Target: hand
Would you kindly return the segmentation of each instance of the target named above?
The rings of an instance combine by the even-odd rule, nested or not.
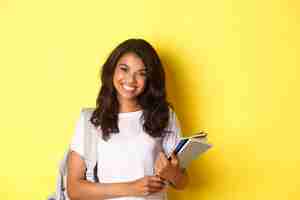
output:
[[[160,152],[157,159],[156,158],[155,167],[155,174],[164,179],[172,183],[174,183],[174,182],[176,175],[176,174],[180,173],[180,170],[179,163],[178,159],[174,153],[172,153],[171,158],[169,161],[163,152]]]
[[[130,187],[132,190],[132,195],[135,196],[146,196],[152,193],[158,192],[162,191],[165,187],[165,184],[162,179],[156,176],[145,176],[145,177],[138,179],[130,183]]]

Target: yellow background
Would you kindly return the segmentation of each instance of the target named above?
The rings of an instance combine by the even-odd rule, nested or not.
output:
[[[0,131],[1,135],[0,146],[0,199],[18,200],[23,199],[45,199],[48,194],[55,190],[55,180],[57,172],[57,165],[73,134],[75,122],[82,106],[94,106],[99,86],[99,69],[110,51],[120,42],[128,38],[137,37],[144,38],[154,45],[161,57],[167,72],[169,99],[174,105],[186,136],[202,129],[209,131],[209,140],[214,144],[214,148],[202,157],[194,161],[190,169],[191,184],[184,192],[171,191],[171,199],[232,200],[267,200],[300,199],[300,130],[299,126],[300,100],[299,88],[300,84],[299,54],[300,50],[300,3],[295,0],[287,0],[243,1],[239,0],[185,1],[158,0],[144,1],[76,1],[0,0],[0,84],[1,100]]]

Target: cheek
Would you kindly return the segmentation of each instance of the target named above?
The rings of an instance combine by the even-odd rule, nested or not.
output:
[[[124,74],[120,72],[116,71],[115,75],[114,76],[114,81],[119,81],[124,79]]]
[[[146,84],[146,80],[139,80],[138,82],[139,88],[144,89]]]

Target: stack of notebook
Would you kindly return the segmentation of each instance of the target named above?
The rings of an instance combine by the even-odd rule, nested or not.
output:
[[[202,131],[193,136],[181,138],[180,142],[177,145],[174,151],[177,156],[179,160],[179,164],[181,168],[187,168],[191,161],[195,159],[212,147],[212,145],[207,142],[207,133],[206,133]]]

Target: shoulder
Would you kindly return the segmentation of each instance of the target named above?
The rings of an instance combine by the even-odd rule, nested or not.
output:
[[[94,113],[95,108],[93,107],[82,107],[81,109],[81,113],[80,111],[81,115],[92,115],[93,111]]]
[[[83,121],[88,120],[92,117],[93,111],[94,113],[95,108],[91,107],[82,107],[80,111],[80,117]]]
[[[95,127],[95,125],[91,122],[90,118],[91,120],[92,115],[96,108],[92,107],[82,107],[80,113],[80,117],[82,120],[82,121],[86,123],[87,122],[89,128],[92,128],[92,130],[97,130],[98,134],[101,134],[102,132],[100,126],[99,127]]]

